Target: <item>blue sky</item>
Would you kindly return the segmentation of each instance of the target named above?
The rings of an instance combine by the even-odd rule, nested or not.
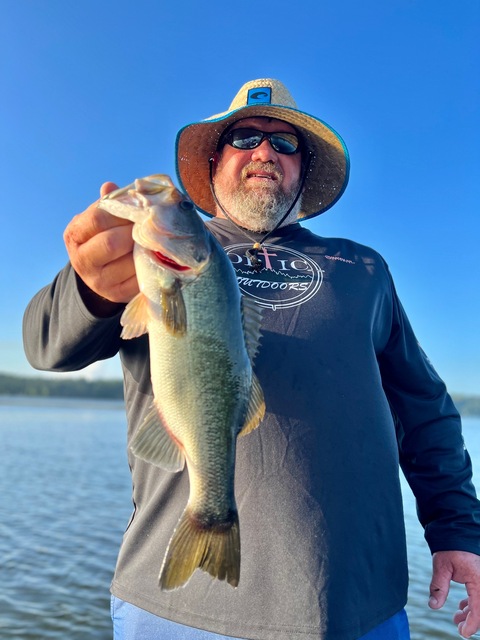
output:
[[[0,372],[36,375],[24,358],[21,337],[22,311],[34,293],[52,279],[67,259],[61,235],[70,218],[97,198],[100,184],[108,179],[123,185],[140,176],[161,172],[174,176],[174,140],[179,127],[226,109],[242,83],[254,78],[277,77],[289,87],[300,108],[323,119],[340,133],[351,151],[351,181],[339,204],[307,225],[319,235],[348,237],[376,248],[389,263],[399,294],[422,345],[452,392],[480,393],[480,162],[479,158],[480,74],[480,5],[478,0],[310,0],[268,3],[185,2],[84,0],[76,4],[60,0],[3,0],[0,10],[0,144],[2,244],[0,278]],[[119,376],[118,362],[99,364],[83,375],[103,377]]]

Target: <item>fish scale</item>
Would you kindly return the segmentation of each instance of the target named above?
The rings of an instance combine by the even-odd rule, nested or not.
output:
[[[186,464],[190,485],[189,500],[168,545],[159,577],[160,588],[169,590],[184,586],[197,568],[236,587],[240,576],[240,529],[234,491],[236,440],[258,426],[266,412],[263,393],[252,368],[260,337],[261,311],[240,295],[234,270],[222,247],[205,226],[191,204],[175,187],[167,176],[158,175],[141,179],[102,198],[99,206],[112,214],[133,221],[134,260],[141,293],[128,304],[121,319],[124,339],[133,339],[145,333],[149,334],[151,375],[154,404],[129,446],[137,457],[173,472],[181,471]]]

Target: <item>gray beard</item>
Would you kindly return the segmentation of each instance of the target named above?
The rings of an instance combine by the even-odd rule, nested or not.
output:
[[[258,188],[254,191],[241,185],[235,191],[224,189],[219,183],[216,187],[217,196],[228,217],[232,217],[240,226],[253,231],[259,232],[272,230],[284,216],[291,205],[297,193],[298,185],[287,193],[280,189],[273,190],[269,187],[264,189]],[[296,222],[301,206],[301,198],[299,198],[285,220],[283,221],[282,226]]]

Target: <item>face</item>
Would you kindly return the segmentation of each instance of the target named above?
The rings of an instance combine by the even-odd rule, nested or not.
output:
[[[290,155],[282,154],[275,151],[268,140],[264,139],[260,145],[254,149],[248,150],[237,149],[227,144],[221,150],[214,176],[214,186],[218,199],[231,218],[245,228],[255,231],[267,231],[273,229],[291,205],[298,192],[301,169],[301,153]],[[266,132],[296,132],[293,126],[281,120],[255,117],[242,120],[235,123],[231,129],[250,127]],[[299,200],[283,225],[296,221],[300,205]],[[217,217],[226,217],[218,208]]]

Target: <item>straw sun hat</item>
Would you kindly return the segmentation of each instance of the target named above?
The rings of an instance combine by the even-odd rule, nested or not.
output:
[[[260,116],[271,117],[288,122],[297,129],[305,145],[313,153],[305,183],[299,219],[311,218],[324,212],[338,200],[346,188],[349,172],[349,158],[347,149],[341,137],[328,125],[319,119],[300,111],[288,90],[281,82],[273,79],[259,79],[247,83],[240,89],[227,111],[198,122],[187,125],[179,131],[176,142],[177,162],[177,174],[180,184],[201,212],[211,216],[215,215],[216,208],[210,188],[209,159],[213,157],[221,134],[231,125],[241,119]]]

